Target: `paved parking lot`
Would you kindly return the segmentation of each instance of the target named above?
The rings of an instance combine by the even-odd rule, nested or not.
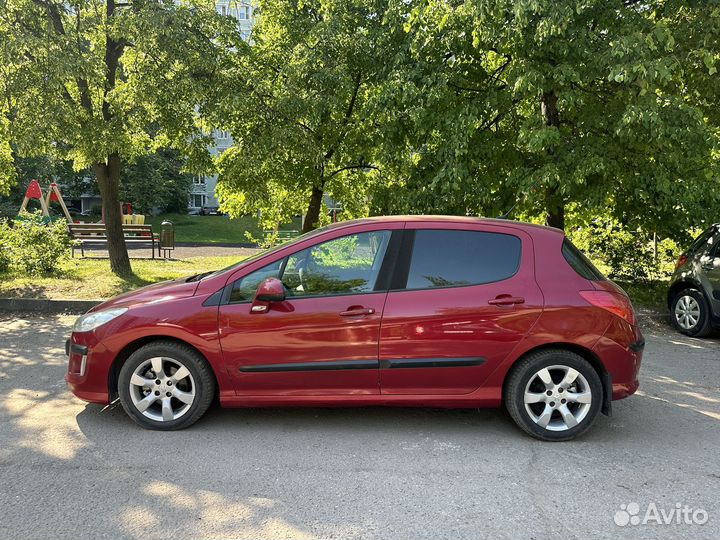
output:
[[[118,406],[103,407],[81,403],[68,392],[62,379],[65,369],[63,343],[74,318],[65,316],[14,318],[0,315],[0,538],[398,538],[720,538],[720,339],[686,339],[657,323],[646,329],[647,344],[639,395],[615,404],[613,418],[600,417],[588,436],[571,443],[544,444],[524,436],[501,411],[406,409],[305,409],[215,410],[188,431],[170,433],[148,432],[137,427]],[[650,504],[667,513],[680,504],[707,512],[706,524],[615,524],[614,515],[631,502],[638,505],[641,518]]]

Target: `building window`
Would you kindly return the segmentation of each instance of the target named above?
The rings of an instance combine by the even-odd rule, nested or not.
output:
[[[226,130],[215,130],[214,133],[216,139],[219,140],[226,140],[230,138],[230,132]]]
[[[249,20],[250,18],[250,7],[248,6],[240,6],[238,12],[238,19],[241,20]]]
[[[193,179],[193,183],[197,185],[205,185],[206,183],[206,178],[203,176],[194,176]]]
[[[191,197],[190,202],[190,206],[193,207],[199,208],[204,206],[206,201],[206,195],[202,194],[192,194]]]
[[[220,13],[221,15],[226,16],[228,13],[228,7],[225,5],[221,5],[220,8]]]

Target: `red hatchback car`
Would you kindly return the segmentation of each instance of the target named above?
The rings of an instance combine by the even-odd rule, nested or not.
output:
[[[129,416],[143,427],[166,430],[185,428],[199,419],[216,398],[225,407],[393,405],[459,408],[498,407],[503,403],[516,423],[529,434],[543,440],[568,440],[586,431],[600,411],[609,414],[612,401],[635,393],[644,342],[630,300],[620,288],[602,276],[558,229],[502,220],[431,216],[394,216],[336,223],[220,271],[152,285],[111,299],[79,318],[67,343],[69,365],[66,381],[80,399],[106,404],[118,397]]]

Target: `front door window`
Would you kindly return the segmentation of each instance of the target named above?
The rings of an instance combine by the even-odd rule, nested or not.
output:
[[[374,231],[347,236],[332,240],[312,247],[292,255],[288,259],[281,278],[288,291],[288,297],[305,297],[354,294],[372,292],[376,282],[390,236],[390,231]]]

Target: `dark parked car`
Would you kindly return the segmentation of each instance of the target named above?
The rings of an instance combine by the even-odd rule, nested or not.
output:
[[[221,213],[218,206],[203,206],[200,210],[200,214],[203,215],[221,215]]]
[[[611,400],[624,398],[636,392],[644,341],[627,295],[616,285],[602,276],[559,230],[516,222],[475,218],[398,216],[336,223],[221,271],[148,286],[105,302],[78,319],[66,347],[70,359],[66,379],[75,395],[90,402],[107,403],[118,397],[129,416],[143,427],[165,430],[184,428],[200,418],[215,399],[225,407],[390,405],[458,408],[505,407],[522,430],[542,440],[567,440],[586,432],[599,412],[610,413]]]
[[[714,224],[697,237],[689,248],[678,258],[668,293],[668,304],[675,327],[681,332],[687,335],[700,337],[709,334],[720,322],[720,224]]]

